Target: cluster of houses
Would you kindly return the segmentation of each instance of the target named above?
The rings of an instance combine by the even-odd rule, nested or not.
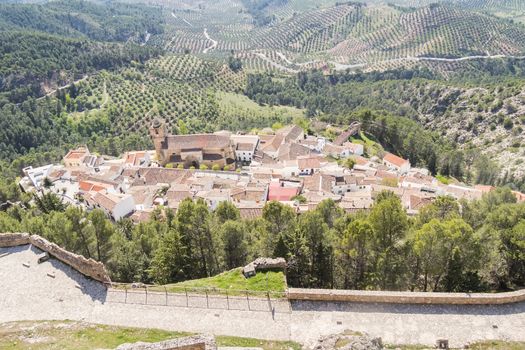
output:
[[[363,144],[349,142],[350,134],[344,132],[333,143],[323,137],[306,135],[300,126],[290,125],[273,132],[269,130],[259,135],[241,135],[223,131],[211,134],[181,135],[170,135],[162,122],[156,120],[149,129],[156,150],[128,152],[119,159],[92,154],[86,146],[69,151],[63,159],[62,164],[23,169],[26,176],[19,182],[24,191],[52,191],[62,196],[64,200],[87,209],[101,208],[114,221],[129,217],[135,222],[146,221],[157,206],[169,207],[175,211],[185,198],[203,199],[213,211],[221,201],[232,202],[240,211],[242,218],[255,218],[262,215],[262,209],[267,201],[278,201],[291,206],[299,213],[314,209],[322,200],[331,199],[347,212],[369,210],[378,194],[385,190],[391,191],[399,197],[408,214],[412,215],[439,196],[448,195],[458,199],[475,200],[494,188],[483,186],[472,187],[460,184],[443,184],[429,174],[428,170],[412,167],[409,161],[391,153],[367,158]],[[336,160],[352,158],[352,168],[340,165]],[[525,195],[516,192],[517,200],[524,201]]]

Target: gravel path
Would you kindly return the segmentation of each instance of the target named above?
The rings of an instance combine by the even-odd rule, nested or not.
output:
[[[249,312],[246,301],[239,297],[235,298],[214,297],[206,301],[204,296],[190,296],[187,308],[185,295],[170,294],[167,301],[164,293],[148,293],[148,305],[145,305],[145,293],[115,291],[87,278],[60,262],[53,259],[41,264],[37,264],[39,250],[29,246],[0,248],[0,322],[24,320],[62,320],[66,319],[114,325],[158,328],[173,330],[249,337],[274,340],[293,340],[312,345],[321,335],[333,334],[349,329],[368,333],[372,336],[378,336],[388,343],[434,345],[437,338],[448,338],[453,346],[461,346],[471,341],[484,339],[525,340],[525,303],[495,306],[450,306],[304,302],[294,302],[290,305],[287,301],[271,301],[271,308],[266,299],[250,300]]]

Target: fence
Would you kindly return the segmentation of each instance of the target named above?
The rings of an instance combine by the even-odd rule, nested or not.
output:
[[[279,313],[291,313],[291,308],[285,292],[263,291],[231,290],[212,288],[169,287],[169,289],[163,286],[141,285],[137,287],[132,287],[128,285],[114,284],[108,290],[106,302],[159,306],[199,308],[231,310],[253,311]]]

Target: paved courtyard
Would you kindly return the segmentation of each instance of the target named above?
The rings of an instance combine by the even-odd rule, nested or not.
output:
[[[277,340],[293,340],[309,345],[321,336],[349,329],[368,333],[373,336],[381,336],[386,343],[434,345],[437,338],[448,338],[453,346],[460,346],[472,341],[486,339],[525,340],[525,303],[494,306],[458,306],[340,303],[312,302],[294,302],[290,304],[285,300],[268,300],[264,298],[251,298],[216,296],[191,295],[188,300],[184,294],[148,293],[147,299],[144,291],[107,290],[105,286],[87,278],[57,260],[52,259],[41,264],[37,263],[38,248],[27,246],[0,248],[0,322],[23,320],[62,320],[67,319],[114,325],[156,328]]]

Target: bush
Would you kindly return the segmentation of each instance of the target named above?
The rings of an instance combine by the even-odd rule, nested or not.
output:
[[[506,118],[503,123],[504,128],[507,129],[512,129],[513,125],[513,123],[511,119],[507,118]]]

